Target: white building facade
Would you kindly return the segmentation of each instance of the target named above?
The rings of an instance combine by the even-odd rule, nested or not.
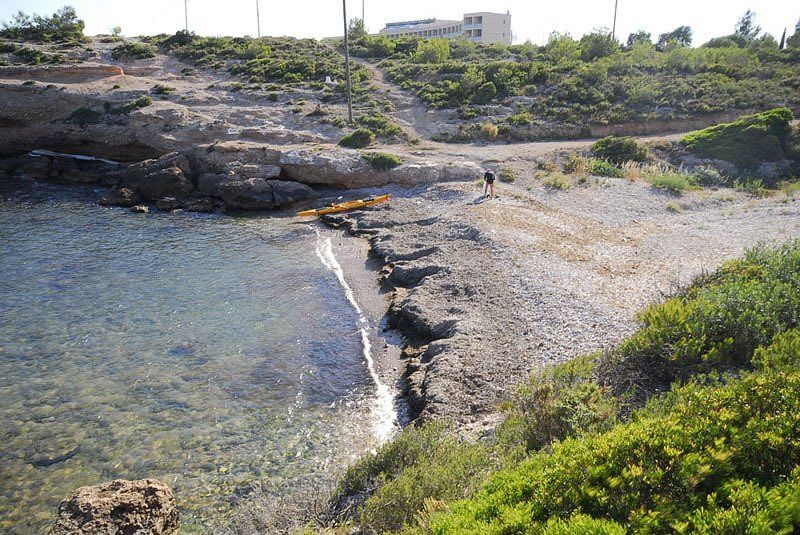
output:
[[[512,44],[511,21],[510,13],[502,14],[487,12],[466,13],[460,21],[435,19],[424,19],[420,20],[389,23],[380,31],[380,35],[384,35],[390,38],[409,36],[425,38],[464,38],[477,43],[490,44],[497,43]]]

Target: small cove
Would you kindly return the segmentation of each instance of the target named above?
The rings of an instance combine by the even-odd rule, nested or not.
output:
[[[228,512],[236,497],[256,483],[266,490],[296,487],[335,470],[376,444],[375,405],[376,386],[364,356],[364,329],[373,330],[349,300],[338,277],[317,258],[321,238],[309,227],[291,219],[174,213],[135,215],[121,209],[97,207],[100,192],[87,188],[2,180],[0,187],[0,416],[0,529],[18,533],[40,532],[53,520],[58,502],[76,487],[116,479],[159,478],[174,489],[187,527],[202,525],[211,517]]]

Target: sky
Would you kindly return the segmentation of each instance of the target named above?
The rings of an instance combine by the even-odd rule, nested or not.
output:
[[[526,40],[542,45],[553,30],[579,37],[595,29],[612,27],[615,0],[400,0],[365,0],[365,26],[374,34],[388,22],[422,18],[461,19],[465,12],[475,11],[510,12],[515,44]],[[800,1],[789,0],[618,0],[617,36],[624,41],[629,33],[643,28],[656,36],[682,25],[690,25],[694,31],[694,44],[699,45],[713,37],[732,33],[735,23],[748,8],[756,11],[758,25],[779,39],[785,27],[792,34],[800,16]],[[184,28],[184,0],[0,0],[0,21],[7,21],[20,8],[27,13],[50,14],[66,3],[72,5],[85,22],[87,34],[108,33],[112,27],[120,26],[124,35],[132,36],[174,32]],[[286,35],[319,38],[343,34],[341,0],[259,0],[262,35]],[[189,29],[201,35],[256,35],[256,0],[187,0],[189,16]],[[348,18],[361,17],[362,0],[347,0]]]

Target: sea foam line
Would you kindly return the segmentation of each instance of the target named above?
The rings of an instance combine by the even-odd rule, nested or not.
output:
[[[376,387],[375,401],[371,408],[374,433],[381,443],[387,441],[392,435],[396,427],[397,416],[394,406],[394,397],[390,388],[382,382],[376,370],[368,331],[369,323],[356,299],[353,291],[345,279],[344,271],[334,255],[331,239],[324,237],[317,231],[316,253],[325,267],[334,273],[345,292],[346,297],[355,310],[358,316],[357,324],[361,337],[362,349],[369,373]]]

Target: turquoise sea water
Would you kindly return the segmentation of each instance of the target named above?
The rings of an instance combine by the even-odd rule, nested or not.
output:
[[[292,219],[189,214],[130,214],[126,209],[98,207],[99,191],[15,180],[0,183],[0,532],[39,533],[53,520],[59,501],[77,487],[122,478],[156,477],[169,484],[176,493],[185,524],[203,525],[211,516],[228,511],[232,502],[256,482],[268,489],[294,486],[329,472],[366,450],[374,441],[368,413],[375,386],[365,365],[357,315],[336,277],[315,254],[319,239],[313,229]]]

